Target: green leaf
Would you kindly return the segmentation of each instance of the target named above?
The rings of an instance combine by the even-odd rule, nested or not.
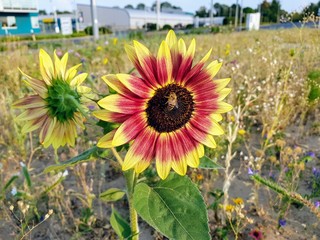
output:
[[[14,176],[12,176],[6,184],[2,190],[2,191],[6,191],[11,184],[17,179],[18,179],[18,176],[16,175]]]
[[[110,219],[110,223],[112,227],[116,233],[120,238],[121,239],[125,239],[130,237],[131,233],[131,229],[129,224],[112,206],[112,211]]]
[[[92,154],[96,153],[96,152],[98,149],[99,148],[95,146],[83,152],[77,156],[72,158],[69,160],[65,162],[59,164],[48,166],[48,167],[44,169],[44,173],[47,173],[53,171],[58,171],[63,170],[68,167],[73,166],[79,163],[89,161]]]
[[[27,168],[23,163],[22,170],[22,172],[24,176],[27,183],[27,185],[29,188],[30,190],[32,185],[31,179]]]
[[[181,240],[186,239],[203,240],[210,239],[206,206],[200,192],[194,183],[186,176],[181,176],[171,173],[167,179],[158,182],[155,186],[151,187],[144,183],[137,184],[134,191],[133,199],[134,207],[139,215],[149,224],[168,238]]]
[[[111,188],[107,190],[99,195],[99,197],[102,201],[107,202],[112,202],[120,200],[125,194],[126,193],[122,190],[117,188]]]
[[[224,169],[224,168],[208,157],[207,156],[203,156],[200,160],[199,168],[208,169]]]

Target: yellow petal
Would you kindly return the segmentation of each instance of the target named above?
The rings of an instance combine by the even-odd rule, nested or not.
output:
[[[232,105],[229,104],[224,102],[219,102],[218,105],[218,109],[214,112],[217,113],[225,113],[233,109]]]
[[[196,43],[195,39],[192,39],[191,43],[187,51],[187,57],[189,57],[193,58],[195,53]]]
[[[224,131],[220,125],[220,123],[219,125],[216,121],[212,121],[212,127],[210,133],[210,134],[218,136],[221,135],[225,134],[224,133]]]
[[[212,50],[212,47],[205,56],[201,59],[200,63],[205,63],[209,58],[211,54]]]
[[[88,74],[86,73],[83,73],[79,74],[74,78],[70,81],[70,86],[74,87],[77,86],[81,85],[83,81],[87,78]]]
[[[44,81],[46,82],[46,84],[50,86],[51,84],[52,79],[54,75],[54,68],[53,63],[49,55],[42,49],[40,49],[39,56],[40,71]]]
[[[220,92],[221,90],[227,86],[231,79],[232,78],[224,78],[226,79],[221,79],[213,80],[213,81],[217,86],[216,91]]]
[[[70,68],[66,71],[65,77],[65,81],[69,82],[68,83],[76,76],[77,72],[77,69],[82,65],[81,63],[79,64],[74,66]]]
[[[187,163],[185,159],[184,158],[179,160],[173,161],[172,162],[172,166],[173,170],[179,174],[180,175],[184,176],[186,174],[187,168]]]
[[[97,144],[98,147],[103,148],[109,148],[113,147],[112,142],[114,136],[116,131],[118,130],[116,129],[113,130],[105,135],[100,139],[99,140]]]
[[[211,77],[212,78],[216,77],[215,76],[219,71],[222,65],[222,62],[219,62],[216,60],[212,62],[206,67],[208,68],[206,68]]]
[[[169,47],[170,48],[171,48],[177,43],[177,39],[176,35],[173,30],[170,30],[167,35],[166,37],[166,41]]]
[[[156,166],[157,172],[158,174],[161,179],[166,179],[169,173],[170,173],[171,165],[171,161],[167,161],[165,162],[158,159],[156,159]]]
[[[218,101],[222,101],[223,100],[228,96],[232,89],[230,88],[223,88],[219,93]]]
[[[216,114],[214,113],[210,115],[210,118],[214,121],[219,122],[223,119],[221,114]]]

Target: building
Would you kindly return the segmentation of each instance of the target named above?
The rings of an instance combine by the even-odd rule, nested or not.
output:
[[[97,6],[97,11],[98,21],[99,27],[106,27],[110,28],[114,31],[124,31],[132,29],[142,29],[146,26],[150,24],[157,24],[157,16],[156,12],[148,10],[124,9],[107,7]],[[170,25],[171,27],[178,26],[185,26],[189,24],[193,24],[194,20],[193,14],[181,12],[167,13],[169,12],[161,12],[160,14],[159,25],[161,29],[165,25]],[[82,30],[88,26],[92,26],[91,13],[91,9],[90,5],[78,4],[77,7],[78,15],[78,19],[80,19],[80,29]]]
[[[0,0],[0,24],[1,26],[0,31],[0,35],[16,35],[39,33],[40,31],[38,19],[38,4],[37,0],[25,0],[21,1],[13,0]]]

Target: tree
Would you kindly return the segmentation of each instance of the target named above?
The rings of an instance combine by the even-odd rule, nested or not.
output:
[[[243,13],[246,14],[255,13],[255,10],[250,7],[246,7],[244,8],[243,9]]]
[[[145,4],[141,3],[139,3],[136,8],[136,9],[141,10],[145,10]]]
[[[130,4],[127,5],[123,8],[128,9],[134,9],[134,7]]]
[[[207,10],[205,6],[201,6],[198,11],[197,10],[195,16],[197,16],[201,18],[206,17],[210,16],[209,15],[209,12]]]
[[[46,10],[39,10],[39,15],[47,15],[47,14]]]

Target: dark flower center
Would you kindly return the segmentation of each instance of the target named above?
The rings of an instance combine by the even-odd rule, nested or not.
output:
[[[188,122],[191,117],[192,113],[194,109],[194,105],[193,98],[191,94],[187,89],[176,84],[170,84],[162,88],[157,89],[155,95],[149,100],[147,109],[146,110],[148,121],[148,125],[152,127],[159,132],[171,132],[176,130],[184,126]]]
[[[68,83],[63,80],[57,79],[59,80],[53,80],[52,85],[48,87],[48,97],[46,98],[47,106],[49,113],[52,117],[56,117],[59,122],[64,122],[69,120],[74,117],[74,113],[78,110],[78,106],[80,105],[80,96],[77,91],[72,89]]]

